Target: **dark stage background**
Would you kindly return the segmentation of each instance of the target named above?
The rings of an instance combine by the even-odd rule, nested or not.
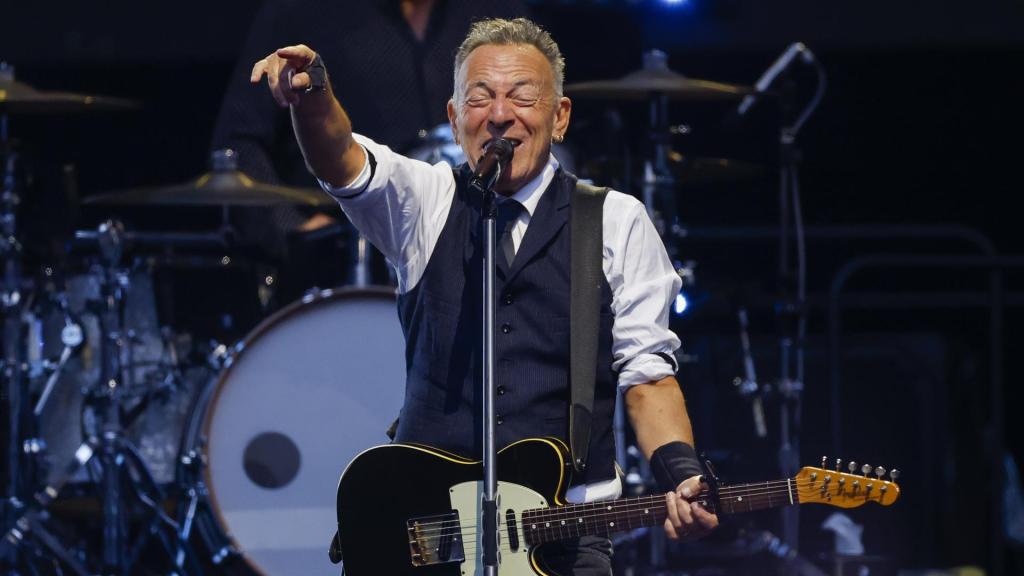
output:
[[[910,569],[967,565],[1023,570],[1018,546],[993,552],[992,477],[1003,477],[998,437],[1018,463],[1023,455],[1018,412],[1024,371],[1018,366],[1024,297],[1019,267],[994,278],[988,268],[898,260],[888,267],[869,266],[853,273],[836,303],[841,326],[829,315],[830,293],[843,267],[865,255],[1014,255],[1024,251],[1018,220],[1024,55],[1024,9],[1019,1],[944,2],[692,0],[677,8],[650,1],[533,2],[537,18],[548,26],[566,54],[568,82],[616,77],[639,68],[643,50],[663,49],[673,70],[698,78],[751,85],[791,41],[804,41],[828,71],[825,100],[801,133],[803,210],[808,232],[809,329],[801,462],[814,466],[824,454],[902,469],[903,498],[892,508],[850,510],[853,521],[864,525],[866,550],[884,565]],[[11,133],[22,142],[33,186],[25,203],[32,273],[64,259],[58,247],[71,229],[95,226],[109,211],[62,204],[63,166],[74,165],[80,197],[122,187],[176,183],[203,173],[222,92],[257,2],[234,0],[207,2],[184,0],[173,3],[10,3],[0,11],[0,58],[16,65],[18,79],[39,88],[111,95],[143,101],[140,112],[46,119],[11,119]],[[751,310],[754,359],[765,382],[777,371],[778,240],[770,233],[779,220],[774,123],[779,115],[770,102],[757,108],[748,121],[726,133],[722,123],[731,105],[673,104],[672,119],[692,129],[672,142],[684,155],[738,158],[767,167],[765,176],[739,186],[705,185],[678,190],[679,217],[692,233],[678,242],[681,256],[696,262],[697,282],[688,293],[692,308],[674,321],[690,359],[681,372],[699,442],[718,457],[721,474],[733,483],[775,475],[776,402],[768,400],[770,439],[755,437],[748,403],[733,391],[732,381],[742,370],[735,309],[742,304]],[[580,164],[630,152],[642,158],[645,116],[639,104],[618,107],[623,131],[609,134],[613,118],[606,104],[576,98],[569,138]],[[134,229],[202,229],[216,224],[219,214],[185,210],[151,213],[127,210],[118,214]],[[816,562],[832,549],[831,535],[819,529],[829,511],[805,507],[802,513],[802,553]],[[713,540],[725,546],[743,529],[779,530],[775,514],[730,521]],[[702,556],[699,545],[669,555],[680,567]],[[994,285],[1002,285],[1005,310],[993,315],[988,306]],[[993,320],[1003,345],[993,351]],[[613,172],[617,185],[637,191]],[[993,413],[993,393],[1003,398]],[[814,84],[802,75],[796,85]]]

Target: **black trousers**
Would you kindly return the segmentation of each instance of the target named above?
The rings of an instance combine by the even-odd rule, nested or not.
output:
[[[608,538],[594,536],[586,536],[576,540],[546,544],[537,550],[536,557],[544,572],[551,576],[612,576],[612,566],[611,562],[612,546]]]

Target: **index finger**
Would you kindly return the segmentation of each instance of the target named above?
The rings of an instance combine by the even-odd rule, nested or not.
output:
[[[316,53],[307,46],[301,44],[299,45],[289,46],[281,48],[275,51],[276,55],[282,58],[293,62],[298,60],[303,66],[311,64],[315,57]]]
[[[685,480],[677,487],[677,491],[683,498],[690,499],[698,495],[700,492],[709,488],[702,475],[696,475]]]

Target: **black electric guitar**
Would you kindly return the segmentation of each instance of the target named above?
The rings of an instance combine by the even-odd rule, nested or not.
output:
[[[474,575],[483,574],[478,514],[483,488],[481,462],[462,458],[424,446],[393,444],[372,448],[355,457],[339,480],[337,504],[340,544],[347,576],[393,576]],[[500,543],[500,574],[515,576],[545,574],[534,558],[535,549],[545,543],[587,535],[608,535],[614,532],[661,525],[666,517],[664,494],[584,504],[566,504],[564,497],[571,469],[565,445],[557,439],[525,439],[501,450],[498,455]],[[871,501],[886,506],[898,499],[899,488],[894,482],[882,480],[880,468],[876,478],[805,466],[794,478],[718,488],[717,497],[706,491],[694,498],[708,509],[724,515],[786,505],[816,503],[851,509]]]

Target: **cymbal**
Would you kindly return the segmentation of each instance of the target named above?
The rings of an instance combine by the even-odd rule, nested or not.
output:
[[[25,114],[59,114],[102,111],[112,111],[137,109],[141,107],[140,103],[127,99],[62,92],[40,91],[27,84],[15,80],[9,67],[0,69],[0,113]]]
[[[752,87],[717,82],[686,77],[668,68],[664,53],[655,51],[644,55],[644,67],[617,79],[592,81],[569,84],[564,87],[565,92],[573,96],[608,99],[644,100],[656,95],[665,95],[671,99],[697,101],[734,100],[755,92]]]
[[[317,207],[331,206],[337,204],[330,196],[318,189],[288,187],[257,182],[236,167],[234,151],[221,150],[214,152],[213,170],[191,181],[175,185],[156,187],[137,188],[108,192],[86,198],[82,203],[99,205],[228,206],[270,206],[280,204],[290,204]]]
[[[724,184],[739,184],[752,182],[766,174],[765,166],[755,163],[727,158],[686,156],[671,150],[668,155],[669,169],[677,184],[693,186]],[[623,168],[623,161],[616,158],[603,158],[591,162],[583,166],[581,173],[599,182],[621,175]],[[634,170],[638,176],[642,173],[642,164],[637,163]]]

